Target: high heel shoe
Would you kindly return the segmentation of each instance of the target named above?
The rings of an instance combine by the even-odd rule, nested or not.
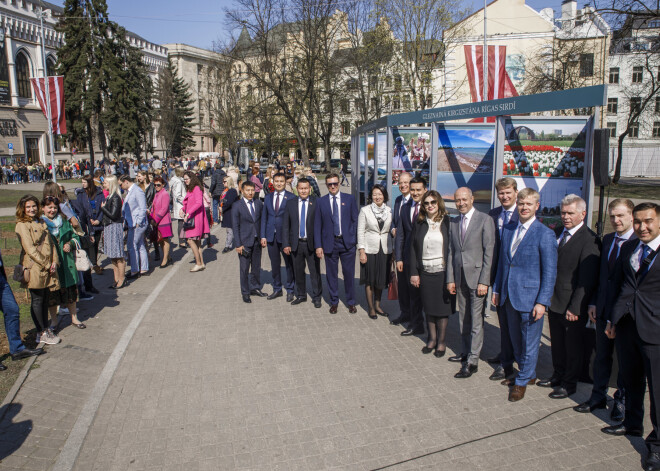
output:
[[[163,269],[173,264],[173,262],[171,258],[168,258],[167,262],[165,264],[161,265],[159,265],[159,268]]]
[[[124,288],[127,284],[126,278],[124,278],[123,282],[119,285],[120,284],[115,284],[114,283],[113,288],[118,290],[119,289]]]
[[[77,328],[80,329],[86,329],[86,325],[83,323],[73,323],[72,321],[72,325]]]
[[[425,345],[421,350],[423,354],[428,354],[434,351],[435,347],[429,347]]]
[[[434,355],[436,358],[440,358],[444,356],[446,352],[446,348],[445,350],[435,350]]]
[[[368,313],[368,317],[373,320],[375,320],[379,317],[378,316],[377,314],[373,314],[373,315],[370,313]]]

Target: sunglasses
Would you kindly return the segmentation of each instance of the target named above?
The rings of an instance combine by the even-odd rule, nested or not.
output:
[[[326,183],[326,186],[330,187],[334,187],[339,185],[338,181],[333,183]]]
[[[432,206],[436,206],[438,204],[437,201],[433,200],[434,201],[427,201],[423,202],[424,207]]]
[[[163,185],[159,183],[157,183],[153,186],[158,187],[162,187]]]
[[[55,202],[55,204],[59,205],[59,203],[60,203],[58,198],[53,196],[47,196],[43,199],[47,202]]]

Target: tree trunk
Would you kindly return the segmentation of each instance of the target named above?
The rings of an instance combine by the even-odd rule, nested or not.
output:
[[[94,155],[93,136],[91,122],[92,121],[88,119],[86,123],[88,137],[88,141],[90,160],[90,165],[93,169],[94,167]]]
[[[328,139],[327,139],[325,140],[324,141],[324,154],[325,166],[328,172],[330,172],[330,160],[331,156],[330,151],[330,143]]]

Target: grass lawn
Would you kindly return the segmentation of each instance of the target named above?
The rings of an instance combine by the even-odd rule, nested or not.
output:
[[[41,192],[37,192],[33,190],[22,189],[14,189],[14,187],[19,188],[21,187],[17,185],[18,186],[12,186],[12,189],[0,189],[0,208],[15,208],[17,203],[21,197],[27,194],[32,194],[41,199]]]
[[[631,184],[623,185],[619,184],[617,185],[611,184],[610,186],[605,188],[605,196],[607,197],[609,192],[610,200],[614,198],[629,198],[649,200],[658,202],[660,199],[660,185],[629,185]],[[596,195],[598,195],[599,188],[596,188]]]

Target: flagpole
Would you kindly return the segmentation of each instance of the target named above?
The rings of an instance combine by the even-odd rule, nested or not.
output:
[[[484,12],[483,16],[484,28],[484,35],[483,58],[483,90],[482,101],[487,101],[488,99],[487,93],[488,87],[488,61],[487,38],[487,0],[484,0]],[[483,122],[486,123],[486,118],[484,118]]]
[[[41,29],[41,43],[44,81],[45,85],[45,92],[46,112],[48,124],[48,130],[50,149],[51,167],[52,165],[51,175],[54,183],[56,180],[56,170],[54,154],[54,143],[50,99],[49,82],[47,72],[47,65],[45,45],[45,38],[43,17],[44,13],[43,4],[40,0],[40,13],[39,13]]]

